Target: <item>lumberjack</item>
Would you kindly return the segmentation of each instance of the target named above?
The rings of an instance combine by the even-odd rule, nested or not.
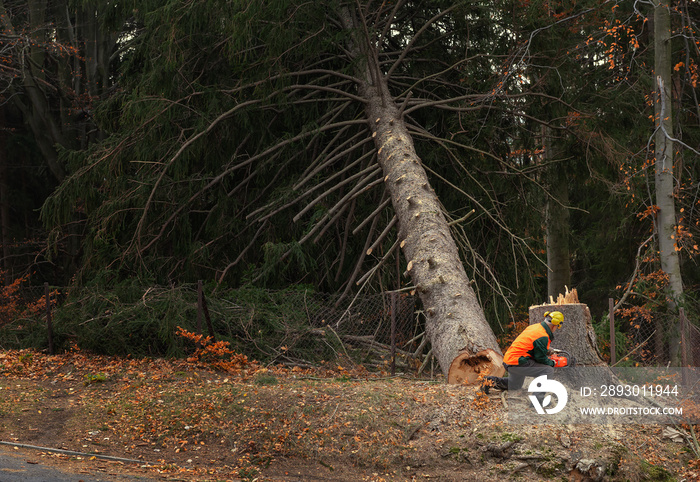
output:
[[[553,368],[567,366],[568,358],[554,354],[549,356],[549,347],[554,338],[554,332],[558,330],[564,321],[564,315],[558,311],[544,313],[544,321],[528,326],[513,342],[505,354],[503,360],[503,365],[510,376],[506,377],[486,376],[482,385],[482,391],[488,395],[490,388],[502,390],[521,390],[525,377],[536,377],[542,375],[552,376]]]

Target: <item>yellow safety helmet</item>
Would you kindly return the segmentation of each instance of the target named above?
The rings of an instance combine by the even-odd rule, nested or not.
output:
[[[564,317],[562,313],[558,311],[553,311],[555,312],[546,312],[544,313],[545,321],[549,321],[550,322],[554,325],[556,326],[560,326],[563,322],[564,321]]]

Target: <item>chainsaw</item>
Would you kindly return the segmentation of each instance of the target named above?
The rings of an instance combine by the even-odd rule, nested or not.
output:
[[[549,358],[555,362],[555,367],[571,367],[575,366],[575,358],[567,352],[563,350],[555,349],[550,349],[551,356],[550,354]]]

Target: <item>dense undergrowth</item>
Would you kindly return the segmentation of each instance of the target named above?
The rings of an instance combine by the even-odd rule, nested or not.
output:
[[[332,326],[323,326],[324,320],[317,320],[322,326],[314,326],[310,306],[318,301],[319,294],[302,287],[281,291],[254,289],[222,289],[212,285],[203,288],[206,311],[200,307],[196,285],[183,285],[175,287],[144,286],[136,282],[123,282],[107,289],[99,286],[74,287],[62,292],[55,290],[50,295],[52,344],[55,353],[61,353],[74,347],[99,355],[180,358],[190,357],[194,349],[191,342],[181,336],[180,330],[202,333],[229,345],[232,350],[264,363],[286,363],[294,365],[309,366],[342,357],[361,363],[366,353],[351,349],[342,342]],[[5,296],[6,305],[12,304],[11,316],[6,316],[0,326],[0,348],[49,350],[49,336],[44,297],[15,296]],[[21,289],[18,284],[15,288],[18,294]]]

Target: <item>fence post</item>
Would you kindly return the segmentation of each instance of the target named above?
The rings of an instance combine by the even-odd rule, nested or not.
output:
[[[686,330],[687,326],[687,319],[685,314],[684,307],[679,309],[680,320],[681,340],[680,338],[681,348],[681,354],[682,366],[685,367],[688,365],[687,348]]]
[[[680,323],[681,337],[680,341],[681,357],[681,365],[682,379],[683,385],[688,385],[688,360],[686,332],[687,323],[688,321],[685,314],[684,308],[679,308]]]
[[[44,284],[44,291],[46,311],[47,337],[48,335],[48,350],[50,355],[54,355],[52,324],[51,312],[50,295],[49,285],[47,281]]]
[[[396,292],[390,292],[391,302],[391,376],[395,375],[395,366],[396,344]]]
[[[611,366],[615,365],[616,361],[616,350],[615,337],[614,314],[614,302],[613,298],[609,298],[609,312],[610,334],[610,362]]]
[[[202,289],[201,294],[201,305],[205,320],[207,324],[209,334],[213,342],[216,339],[210,314],[209,312],[205,294]]]
[[[197,289],[198,300],[197,311],[196,333],[201,335],[201,330],[203,307],[203,284],[202,280],[198,280]]]

